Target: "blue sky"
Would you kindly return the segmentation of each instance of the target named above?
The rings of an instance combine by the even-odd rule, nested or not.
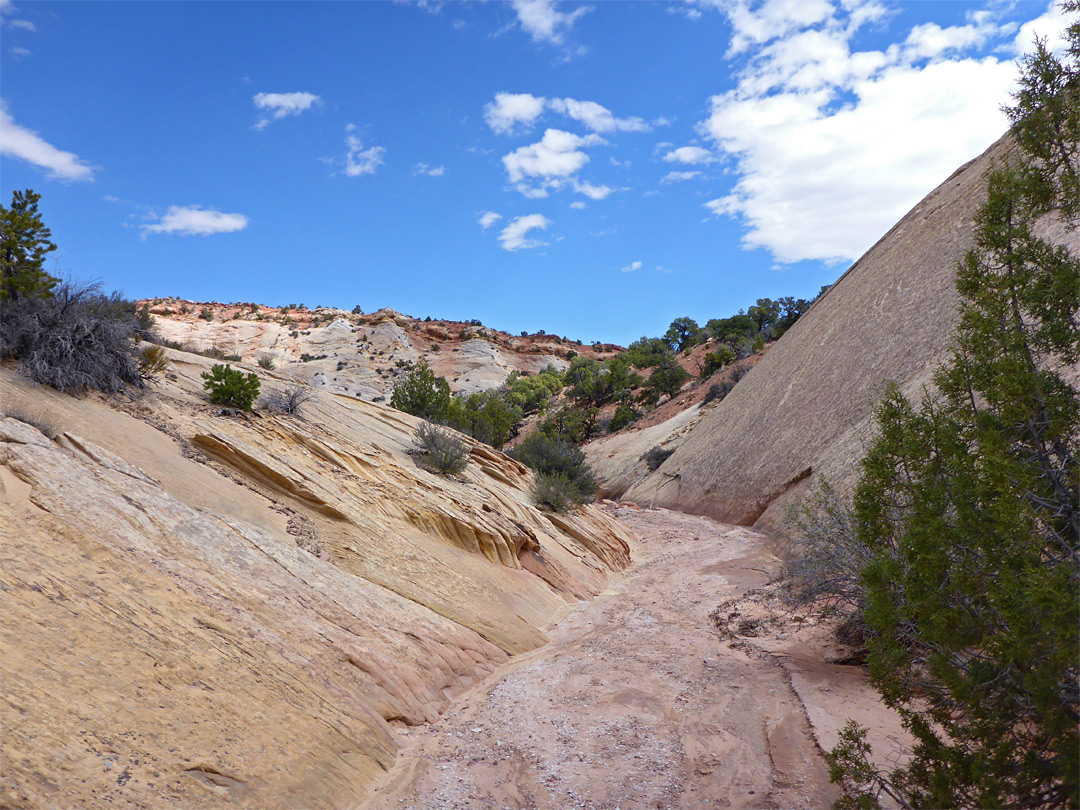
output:
[[[102,282],[131,296],[396,309],[411,315],[471,319],[511,332],[542,329],[577,339],[619,342],[661,333],[675,316],[722,317],[764,296],[811,296],[837,276],[927,192],[1000,136],[1008,125],[998,109],[1014,85],[1017,59],[1037,32],[1056,40],[1066,21],[1044,0],[903,3],[886,0],[696,0],[692,2],[492,2],[61,3],[0,0],[0,191],[6,204],[14,189],[34,188],[59,247],[49,271]]]

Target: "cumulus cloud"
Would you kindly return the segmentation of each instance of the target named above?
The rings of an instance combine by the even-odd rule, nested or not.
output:
[[[575,201],[570,204],[570,208],[577,210],[583,210],[587,208],[587,204],[582,201]]]
[[[660,180],[661,184],[670,184],[688,181],[702,176],[702,172],[698,171],[671,171]]]
[[[640,269],[644,264],[640,261],[633,261],[628,265],[621,268],[621,272],[628,273],[636,271]]]
[[[808,259],[847,260],[857,258],[899,218],[962,163],[977,155],[1005,131],[1008,125],[999,107],[1008,101],[1016,71],[1013,63],[971,51],[991,51],[1012,30],[982,12],[970,14],[965,26],[920,25],[884,51],[851,52],[851,37],[860,26],[884,13],[873,0],[798,3],[773,0],[754,6],[740,1],[730,7],[733,52],[749,51],[735,89],[712,98],[709,117],[698,125],[698,133],[712,141],[719,153],[731,160],[737,180],[732,193],[705,203],[711,213],[739,218],[746,227],[744,247],[768,249],[781,263]]]
[[[617,131],[628,131],[641,132],[651,130],[650,125],[639,117],[617,118],[608,109],[593,101],[581,101],[570,98],[552,99],[549,103],[550,108],[556,112],[567,116],[582,123],[590,130],[600,133],[609,133]]]
[[[528,94],[514,94],[502,92],[496,94],[495,100],[484,107],[484,120],[496,134],[510,134],[522,129],[526,130],[531,127],[543,112],[547,100]]]
[[[16,158],[46,170],[48,177],[65,181],[92,181],[94,169],[73,153],[60,150],[47,142],[34,132],[17,124],[5,108],[0,104],[0,154]]]
[[[354,135],[350,134],[345,138],[348,149],[345,159],[345,175],[352,177],[370,174],[374,174],[378,167],[384,164],[383,156],[386,151],[384,147],[375,146],[365,149],[361,140]]]
[[[15,19],[8,22],[9,27],[25,30],[32,32],[36,32],[36,26],[32,21],[20,19]]]
[[[545,230],[552,222],[540,214],[533,214],[518,217],[511,221],[499,234],[498,239],[503,249],[512,252],[522,249],[534,248],[548,244],[537,240],[527,238],[528,233],[533,230]]]
[[[700,164],[707,164],[715,161],[716,159],[710,151],[701,147],[695,146],[684,146],[670,151],[665,154],[662,159],[666,162],[674,162],[693,165]]]
[[[604,134],[619,131],[643,132],[651,130],[651,125],[639,117],[618,118],[609,109],[594,101],[584,101],[571,98],[559,98],[549,99],[526,93],[516,94],[501,92],[496,94],[495,100],[484,107],[484,119],[495,134],[511,134],[530,130],[546,109],[578,121],[591,131]]]
[[[597,201],[605,199],[616,190],[606,185],[596,185],[586,182],[574,181],[573,187],[576,192]]]
[[[413,173],[415,175],[423,175],[433,177],[442,177],[445,173],[445,166],[430,167],[428,164],[419,163],[414,166]]]
[[[249,221],[245,216],[235,213],[225,213],[212,209],[205,209],[200,206],[171,206],[158,222],[141,226],[145,236],[149,233],[159,233],[183,235],[208,235],[241,231],[247,227]]]
[[[31,56],[31,51],[29,49],[21,47],[13,47],[10,49],[10,53],[17,58],[23,58]]]
[[[502,215],[491,211],[482,212],[478,217],[478,222],[485,231],[487,229],[500,219],[502,219]]]
[[[1048,48],[1060,54],[1065,48],[1063,38],[1068,26],[1072,21],[1058,3],[1051,3],[1047,10],[1039,17],[1021,25],[1012,45],[1012,52],[1018,56],[1030,51],[1034,42],[1037,37],[1046,39]]]
[[[253,102],[257,108],[268,113],[271,117],[262,119],[256,124],[256,128],[261,129],[269,125],[271,121],[297,115],[321,103],[321,98],[317,95],[306,92],[293,92],[289,93],[259,93],[253,96]]]
[[[547,188],[559,188],[589,162],[589,157],[582,148],[607,143],[597,134],[582,136],[556,129],[548,129],[540,142],[521,147],[502,158],[510,181],[528,196],[546,196]],[[529,186],[526,180],[537,180],[540,186]]]
[[[560,45],[564,42],[564,34],[571,29],[579,18],[592,9],[587,6],[581,6],[568,13],[559,11],[552,0],[511,0],[521,28],[528,33],[534,41]]]

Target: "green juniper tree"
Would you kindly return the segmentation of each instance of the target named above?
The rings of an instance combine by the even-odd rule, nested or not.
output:
[[[870,677],[887,704],[897,709],[916,742],[909,764],[886,775],[871,764],[864,731],[850,723],[829,758],[833,777],[846,791],[841,807],[874,807],[883,791],[904,807],[1080,807],[1080,629],[1080,396],[1055,370],[1080,358],[1080,325],[1077,320],[1080,258],[1034,235],[1034,222],[1046,214],[1057,215],[1070,229],[1077,226],[1077,123],[1080,112],[1080,22],[1069,29],[1071,63],[1058,64],[1042,42],[1025,62],[1022,89],[1010,114],[1025,158],[991,172],[987,200],[976,216],[975,245],[958,268],[957,287],[963,299],[951,357],[935,376],[936,396],[927,395],[918,408],[893,388],[876,411],[880,434],[863,462],[863,475],[855,493],[855,531],[873,557],[863,570]]]
[[[44,271],[43,266],[47,254],[57,249],[56,245],[50,241],[51,231],[43,222],[37,206],[41,196],[28,188],[24,191],[14,191],[10,209],[0,206],[0,267],[2,274],[0,285],[0,300],[6,301],[29,295],[46,297],[50,295],[59,280]]]

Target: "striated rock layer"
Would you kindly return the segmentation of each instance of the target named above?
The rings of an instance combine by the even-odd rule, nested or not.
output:
[[[200,375],[213,361],[170,350],[171,369],[151,394],[124,405],[95,397],[79,400],[33,386],[0,368],[1,404],[21,417],[0,419],[0,674],[3,678],[0,805],[20,808],[223,807],[353,807],[373,778],[394,763],[394,725],[430,722],[460,693],[507,658],[545,643],[544,629],[566,604],[604,589],[610,572],[627,565],[633,536],[618,523],[592,507],[570,517],[545,515],[530,504],[527,469],[485,446],[471,443],[470,465],[456,480],[428,473],[410,455],[416,419],[380,406],[322,392],[298,416],[230,415],[203,399]],[[259,370],[265,387],[279,384],[277,374]]]
[[[985,198],[987,171],[1010,156],[1015,148],[1007,136],[948,178],[874,245],[774,346],[720,404],[706,406],[687,431],[686,419],[655,428],[644,441],[678,447],[657,471],[649,473],[639,455],[645,447],[633,437],[617,436],[594,443],[587,452],[598,470],[602,488],[613,496],[624,496],[639,503],[704,514],[720,520],[773,530],[784,522],[786,508],[823,476],[841,489],[853,486],[865,445],[873,433],[873,410],[889,380],[898,383],[906,394],[919,400],[937,364],[946,357],[959,299],[954,284],[957,262],[972,245],[973,215]],[[1046,235],[1080,253],[1080,231],[1068,233],[1060,225],[1046,224]]]

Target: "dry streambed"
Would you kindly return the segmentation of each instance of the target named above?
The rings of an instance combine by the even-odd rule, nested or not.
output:
[[[815,623],[769,618],[756,593],[777,567],[765,537],[748,530],[674,512],[610,506],[643,540],[633,556],[640,562],[594,601],[575,606],[550,630],[551,644],[509,662],[434,725],[402,729],[404,747],[396,764],[368,798],[368,810],[459,808],[621,808],[822,808],[836,798],[818,745],[830,746],[848,715],[870,724],[882,745],[888,746],[897,721],[879,705],[856,667],[821,662],[829,640]],[[734,620],[757,635],[746,637],[718,630],[710,615],[721,603],[727,603],[722,615],[745,614],[751,621]]]

